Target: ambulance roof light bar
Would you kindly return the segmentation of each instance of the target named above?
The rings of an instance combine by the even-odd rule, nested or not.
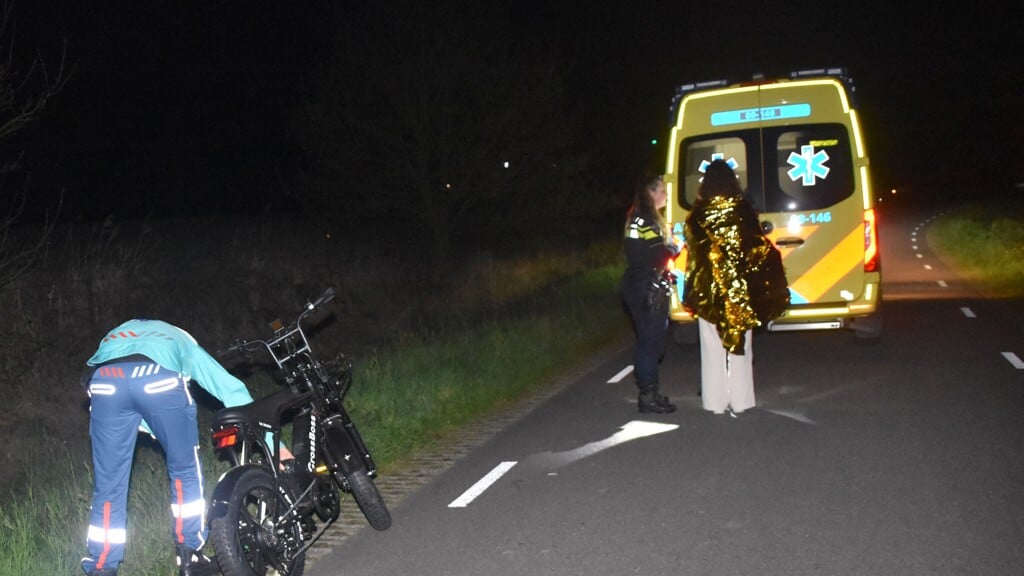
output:
[[[725,87],[730,85],[730,81],[723,79],[712,80],[683,84],[677,87],[671,101],[669,108],[669,125],[675,125],[677,119],[676,116],[679,104],[684,96],[691,92],[715,88]]]
[[[677,87],[671,101],[669,108],[669,125],[674,126],[677,120],[678,108],[682,99],[688,94],[693,92],[716,88],[723,88],[732,85],[731,81],[724,79],[713,80],[683,84]],[[789,79],[796,80],[826,76],[834,77],[841,81],[846,90],[853,106],[855,89],[852,79],[849,75],[847,69],[843,67],[826,67],[793,71],[789,72]],[[762,73],[752,75],[751,85],[773,82]]]
[[[814,77],[830,76],[840,80],[846,89],[851,105],[855,107],[855,87],[852,79],[849,75],[847,69],[842,67],[830,67],[826,68],[809,69],[790,72],[790,78],[796,80]]]
[[[790,77],[795,79],[797,78],[817,76],[825,76],[848,77],[847,69],[840,67],[831,67],[829,68],[822,68],[794,71],[790,73]]]

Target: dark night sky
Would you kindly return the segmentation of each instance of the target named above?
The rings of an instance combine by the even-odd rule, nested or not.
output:
[[[665,135],[669,99],[676,83],[716,78],[745,79],[754,72],[781,73],[794,69],[841,65],[849,69],[856,83],[873,163],[880,185],[933,185],[989,173],[997,181],[1022,181],[1024,114],[1018,100],[1024,87],[1016,10],[941,9],[920,0],[860,9],[853,2],[771,3],[744,1],[718,4],[680,1],[590,2],[516,1],[513,17],[520,33],[556,42],[570,68],[571,89],[580,106],[625,172],[632,171],[651,137]],[[285,142],[287,110],[294,102],[298,84],[336,30],[329,13],[344,17],[347,2],[299,1],[138,0],[91,3],[60,0],[19,0],[16,45],[22,53],[37,50],[52,60],[65,38],[74,72],[64,91],[52,100],[41,121],[26,134],[27,160],[39,198],[61,187],[76,199],[101,204],[100,211],[180,204],[221,210],[276,165],[287,171],[293,153]],[[167,190],[172,199],[154,204],[152,190]]]

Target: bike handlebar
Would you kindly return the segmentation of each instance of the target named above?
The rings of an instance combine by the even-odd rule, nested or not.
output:
[[[218,356],[223,356],[231,352],[239,352],[244,353],[262,349],[266,349],[279,367],[283,367],[283,363],[300,354],[310,350],[308,342],[301,326],[302,322],[309,314],[333,300],[336,294],[332,287],[328,287],[320,296],[313,301],[307,303],[302,311],[293,323],[287,326],[277,329],[271,337],[265,340],[250,340],[238,339],[227,348],[218,352]],[[297,341],[282,347],[282,343],[291,342],[293,338]]]
[[[335,292],[332,287],[328,287],[313,303],[308,305],[308,307],[310,310],[318,308],[326,304],[332,300],[335,296]]]

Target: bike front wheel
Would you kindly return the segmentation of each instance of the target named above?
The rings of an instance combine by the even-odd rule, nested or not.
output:
[[[304,569],[305,555],[296,553],[302,546],[302,528],[294,511],[290,512],[291,504],[278,486],[278,481],[269,470],[253,468],[240,476],[229,498],[227,511],[223,516],[212,521],[210,527],[210,540],[216,553],[216,557],[224,576],[301,576]]]
[[[391,524],[391,517],[382,496],[373,481],[364,470],[357,470],[343,477],[345,489],[352,494],[359,508],[368,522],[375,530],[382,531],[387,530]]]

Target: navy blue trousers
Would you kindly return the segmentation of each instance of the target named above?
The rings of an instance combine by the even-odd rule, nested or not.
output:
[[[89,383],[90,407],[90,428],[94,473],[94,486],[87,541],[89,556],[81,561],[86,572],[92,569],[117,568],[123,559],[126,540],[128,486],[140,423],[144,420],[165,451],[173,520],[172,531],[176,544],[183,544],[193,549],[201,549],[205,540],[205,506],[201,468],[198,455],[198,431],[195,405],[188,391],[188,380],[179,373],[165,369],[152,362],[134,361],[107,364],[96,369]]]
[[[664,354],[667,331],[669,323],[667,307],[653,311],[647,303],[644,295],[628,295],[624,300],[630,315],[636,337],[633,358],[635,380],[640,392],[655,390],[659,387],[659,365]]]

